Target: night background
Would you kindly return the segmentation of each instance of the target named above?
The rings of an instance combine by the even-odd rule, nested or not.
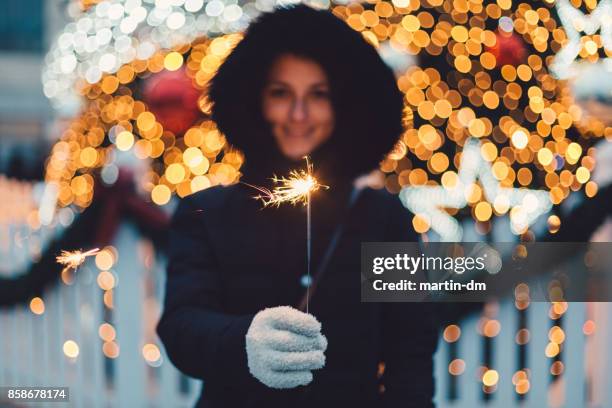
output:
[[[258,13],[289,2],[229,0],[10,0],[1,4],[0,18],[0,386],[70,386],[71,407],[192,407],[202,385],[174,368],[155,333],[163,296],[168,229],[171,216],[181,198],[212,186],[236,184],[242,177],[243,153],[231,146],[212,120],[205,89],[216,70],[241,38],[241,33]],[[404,98],[404,133],[370,178],[372,185],[398,195],[422,241],[507,242],[548,240],[608,242],[612,238],[610,188],[612,176],[612,26],[612,0],[489,1],[447,0],[341,1],[313,0],[304,3],[331,11],[370,42],[393,69]],[[612,405],[612,305],[601,302],[532,302],[509,292],[507,297],[483,304],[439,304],[440,339],[435,359],[436,403],[442,407],[604,407]],[[94,251],[70,266],[56,260],[63,251]],[[22,406],[0,400],[0,407]]]

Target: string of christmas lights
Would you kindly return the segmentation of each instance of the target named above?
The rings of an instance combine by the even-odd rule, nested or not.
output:
[[[591,64],[608,63],[611,51],[605,32],[597,33],[597,21],[603,30],[609,9],[606,2],[573,0],[559,2],[557,12],[555,1],[527,2],[500,0],[493,2],[453,0],[374,0],[362,2],[308,2],[314,6],[329,9],[381,50],[393,50],[394,59],[417,59],[417,63],[398,75],[398,85],[405,95],[405,133],[380,168],[387,174],[385,188],[396,193],[406,186],[438,185],[448,189],[457,178],[463,147],[469,138],[481,139],[481,153],[501,187],[545,189],[553,206],[561,203],[573,191],[584,190],[588,198],[596,195],[598,186],[590,177],[595,165],[593,144],[601,137],[612,137],[612,128],[602,118],[593,116],[576,101],[570,79],[557,79],[548,68],[579,32],[581,47],[576,57]],[[147,94],[145,82],[165,72],[185,73],[199,94],[226,55],[240,39],[240,34],[225,34],[243,29],[250,19],[278,4],[274,1],[225,4],[220,1],[157,1],[153,3],[134,1],[83,2],[84,12],[61,34],[50,55],[44,77],[46,93],[51,99],[62,93],[52,91],[62,87],[76,94],[85,108],[62,135],[48,162],[46,181],[58,184],[58,205],[87,207],[93,198],[94,175],[98,171],[110,181],[116,173],[113,150],[131,150],[137,158],[153,161],[141,184],[156,204],[166,204],[173,193],[183,196],[215,184],[228,184],[238,181],[242,155],[230,148],[207,116],[208,105],[205,94],[198,97],[196,123],[180,133],[165,121],[163,109],[155,109],[155,97]],[[489,217],[475,217],[475,208],[487,201],[482,189],[476,184],[466,210],[450,209],[450,215],[471,215],[486,227],[491,217],[504,214],[494,208]],[[570,15],[569,6],[582,15],[586,27],[564,28],[562,15]]]

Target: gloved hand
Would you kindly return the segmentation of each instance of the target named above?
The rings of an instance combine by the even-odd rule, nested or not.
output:
[[[327,340],[321,333],[321,324],[313,315],[304,313],[289,306],[280,306],[262,310],[255,315],[246,335],[246,345],[248,365],[251,374],[268,387],[282,389],[292,388],[310,383],[313,378],[312,371],[323,367],[325,363],[325,357],[324,352],[327,347]]]

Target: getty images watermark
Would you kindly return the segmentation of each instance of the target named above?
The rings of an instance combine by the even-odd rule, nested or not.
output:
[[[612,301],[612,243],[502,243],[494,244],[472,243],[363,243],[361,257],[361,296],[363,302],[412,302],[427,301],[480,302],[512,294],[517,287],[529,288],[529,296],[532,301]]]

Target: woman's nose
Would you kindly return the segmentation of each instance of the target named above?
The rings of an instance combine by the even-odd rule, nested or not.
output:
[[[290,114],[292,121],[299,122],[306,120],[308,116],[308,109],[307,104],[305,99],[299,98],[295,98]]]

